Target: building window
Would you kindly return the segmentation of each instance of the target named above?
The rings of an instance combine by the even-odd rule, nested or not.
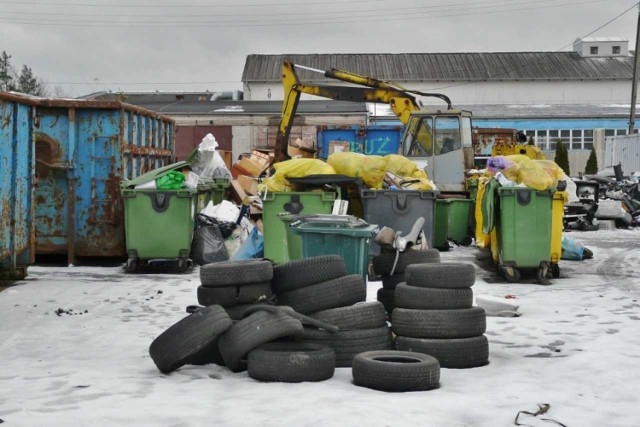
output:
[[[543,150],[547,149],[547,130],[537,130],[536,133],[535,139],[535,143],[539,148]]]
[[[570,149],[575,150],[582,149],[582,130],[572,130],[571,144]]]
[[[598,53],[598,47],[596,46],[591,46],[590,49],[590,54],[593,55],[597,55]]]
[[[620,46],[612,46],[612,54],[620,54],[621,50],[620,51]]]

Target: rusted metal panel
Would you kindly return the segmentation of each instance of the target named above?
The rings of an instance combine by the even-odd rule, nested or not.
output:
[[[34,261],[33,199],[34,147],[33,123],[34,119],[34,108],[28,104],[19,102],[0,92],[0,277],[12,279],[22,279],[26,274],[26,267]]]
[[[472,142],[475,155],[486,156],[491,156],[493,145],[508,145],[515,144],[517,140],[517,129],[485,128],[475,128],[472,132],[473,141]]]
[[[209,132],[215,137],[219,145],[220,150],[232,151],[232,126],[206,125],[202,125],[190,126],[176,126],[175,148],[176,160],[181,161],[185,160],[188,156],[198,145]]]
[[[168,118],[125,104],[112,102],[40,100],[34,103],[36,114],[35,150],[37,183],[35,187],[35,204],[36,254],[66,254],[70,263],[74,262],[76,256],[125,256],[123,215],[123,204],[120,197],[119,184],[122,179],[130,179],[155,168],[171,163],[174,159],[174,122]]]

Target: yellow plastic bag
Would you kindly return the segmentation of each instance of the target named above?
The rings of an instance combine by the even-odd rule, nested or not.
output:
[[[564,171],[553,161],[549,160],[534,160],[532,161],[541,167],[553,178],[554,182],[554,186],[557,186],[557,181],[561,180],[565,180],[566,178]]]
[[[479,248],[485,248],[489,247],[490,243],[490,234],[483,234],[482,228],[483,228],[482,200],[485,193],[487,178],[480,178],[478,185],[478,190],[476,195],[475,208],[475,221],[476,225],[475,230],[475,234],[476,246]]]
[[[358,153],[345,152],[331,154],[327,160],[327,163],[334,168],[336,173],[354,177],[358,177],[362,179],[367,188],[380,189],[382,185],[387,168],[387,161],[382,156],[370,156]]]
[[[554,180],[540,164],[536,163],[541,161],[535,161],[524,155],[514,155],[510,156],[506,156],[506,158],[514,163],[513,165],[503,171],[503,173],[508,179],[520,184],[520,183],[540,191],[548,189],[554,186],[555,184]]]
[[[408,176],[413,176],[414,173],[420,171],[416,163],[403,156],[395,154],[391,154],[384,157],[387,162],[387,171],[391,172],[397,175],[405,177]]]
[[[273,176],[265,179],[259,188],[260,192],[265,190],[272,191],[290,191],[290,186],[286,178],[299,178],[316,174],[336,174],[336,170],[328,164],[318,159],[309,159],[299,158],[277,163],[273,165],[275,172]]]
[[[402,188],[406,190],[414,190],[431,191],[436,189],[435,183],[425,177],[418,178],[410,177],[405,177],[406,180],[418,180],[407,185],[403,185]]]

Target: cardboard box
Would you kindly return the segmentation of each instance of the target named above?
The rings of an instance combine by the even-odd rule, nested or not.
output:
[[[239,163],[239,167],[243,169],[248,172],[246,175],[253,176],[258,176],[268,168],[272,162],[274,157],[270,154],[254,150],[248,158],[246,157],[242,158]]]
[[[350,148],[351,146],[350,142],[346,141],[330,141],[328,147],[328,153],[329,155],[333,153],[342,152],[350,152]]]
[[[243,202],[247,197],[247,196],[239,182],[236,180],[232,180],[230,183],[230,193],[231,197],[236,204],[241,205]]]
[[[239,175],[236,179],[240,184],[243,189],[247,195],[255,196],[258,192],[258,180],[252,177],[244,175]]]

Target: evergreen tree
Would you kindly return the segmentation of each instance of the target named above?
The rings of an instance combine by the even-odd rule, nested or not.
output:
[[[591,152],[586,165],[585,170],[585,174],[596,174],[598,171],[597,158],[596,154],[595,149],[596,148],[592,147]]]
[[[46,94],[45,88],[43,82],[38,79],[33,73],[30,67],[24,65],[18,78],[18,90],[23,93],[32,95],[37,96],[43,96]]]
[[[554,160],[557,165],[562,168],[566,175],[570,177],[570,172],[568,154],[568,150],[566,146],[561,139],[558,139],[557,142]]]
[[[6,53],[4,50],[0,56],[0,91],[12,91],[16,89],[14,81],[14,72],[10,62],[11,56]]]
[[[535,145],[534,140],[532,135],[531,137],[529,137],[528,141],[528,145]]]

